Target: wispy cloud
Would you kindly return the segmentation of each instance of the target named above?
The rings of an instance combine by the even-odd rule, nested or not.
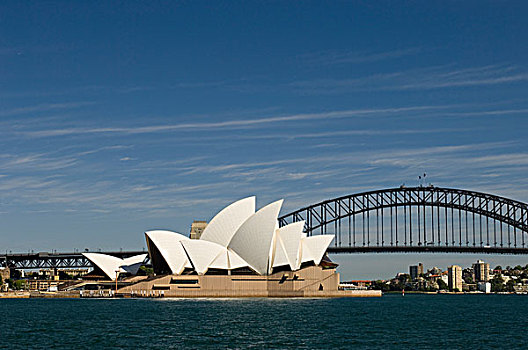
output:
[[[77,156],[83,156],[97,153],[107,151],[116,150],[120,150],[133,148],[133,146],[127,145],[115,145],[111,146],[106,146],[88,150],[80,152],[77,153]]]
[[[492,155],[482,156],[477,157],[468,160],[469,162],[476,163],[486,164],[490,166],[496,167],[513,166],[528,166],[528,153],[509,153],[507,154]]]
[[[486,86],[528,81],[528,72],[516,66],[503,64],[504,65],[493,65],[456,69],[449,66],[440,66],[378,74],[342,79],[316,79],[292,82],[288,85],[299,92],[329,94],[351,91],[372,90],[421,90],[476,86]]]
[[[299,59],[303,62],[310,65],[326,65],[343,64],[366,63],[381,61],[383,60],[400,58],[406,56],[420,53],[423,50],[419,48],[409,48],[405,49],[402,49],[378,52],[365,52],[367,51],[357,52],[327,51],[307,54],[299,56]]]
[[[19,134],[30,137],[50,137],[70,135],[93,134],[139,134],[162,133],[172,132],[182,130],[203,129],[228,129],[257,126],[267,124],[281,123],[297,121],[336,119],[367,116],[372,115],[385,115],[432,110],[439,110],[449,108],[449,106],[422,105],[424,106],[416,106],[385,108],[357,109],[333,111],[316,113],[307,113],[284,115],[279,116],[232,120],[213,122],[184,123],[146,126],[128,127],[108,127],[86,128],[68,128],[52,129],[29,131],[19,131]]]
[[[331,131],[318,132],[302,133],[302,132],[283,134],[285,133],[270,133],[263,135],[252,135],[250,136],[246,135],[226,136],[223,138],[258,139],[287,139],[285,140],[324,138],[354,136],[371,136],[394,135],[430,134],[437,133],[458,133],[467,131],[470,129],[458,128],[435,128],[433,129],[361,129],[353,130]],[[324,147],[324,145],[317,145],[320,147]],[[329,144],[333,146],[337,144]]]
[[[184,215],[198,217],[210,215],[217,209],[231,200],[252,194],[259,194],[263,204],[277,197],[288,197],[287,208],[294,209],[294,205],[308,205],[317,200],[361,190],[398,185],[402,179],[412,179],[417,172],[425,169],[433,178],[437,177],[456,185],[472,182],[472,188],[488,185],[497,178],[484,175],[501,173],[506,166],[519,166],[511,174],[517,174],[526,163],[527,156],[523,153],[509,153],[508,149],[516,145],[511,142],[489,142],[416,148],[405,147],[397,148],[392,147],[350,152],[337,152],[331,151],[311,156],[293,157],[283,156],[254,161],[220,162],[215,157],[174,160],[174,164],[162,159],[145,162],[133,162],[136,176],[126,176],[130,169],[114,168],[97,164],[84,164],[80,158],[75,167],[62,168],[61,174],[56,174],[53,167],[47,166],[48,176],[33,170],[42,168],[44,159],[49,163],[65,161],[63,156],[52,157],[49,153],[15,158],[8,155],[0,159],[11,162],[11,167],[1,167],[4,177],[0,177],[0,189],[5,200],[11,203],[10,208],[17,204],[28,210],[64,211],[64,209],[97,215],[109,215],[117,213],[139,213],[142,217]],[[512,187],[519,182],[510,176]],[[160,173],[166,174],[160,179]],[[495,154],[482,156],[491,152]]]
[[[467,112],[445,112],[444,115],[449,116],[488,116],[505,115],[526,114],[528,113],[528,109],[524,108],[520,108],[522,109],[511,109],[491,110],[487,110]]]
[[[513,66],[486,66],[482,67],[470,68],[447,72],[438,72],[431,74],[431,76],[425,79],[416,79],[410,81],[406,84],[402,84],[398,89],[430,89],[450,87],[493,85],[515,82],[524,81],[528,81],[528,72],[522,71],[517,67]]]
[[[49,154],[43,153],[38,154],[18,155],[4,155],[3,160],[0,161],[0,170],[14,172],[14,171],[29,170],[33,172],[56,170],[62,169],[74,166],[78,161],[77,157],[67,156],[54,157]]]
[[[457,167],[461,161],[468,162],[470,158],[466,154],[477,152],[484,152],[514,146],[514,142],[504,141],[506,142],[490,142],[456,145],[427,147],[410,149],[388,150],[384,153],[380,153],[378,157],[373,157],[368,161],[370,165],[381,166],[422,166],[425,164],[433,164],[439,161],[438,157],[441,156],[456,159],[453,155],[457,155],[459,158]],[[444,166],[450,166],[454,163],[452,161]],[[438,164],[444,164],[443,160]]]
[[[15,177],[2,179],[0,183],[0,190],[8,192],[13,191],[17,191],[24,190],[24,191],[36,189],[40,189],[54,185],[57,182],[54,180],[49,178],[39,179],[32,177],[24,176],[26,177]]]
[[[55,103],[48,103],[29,106],[18,107],[6,110],[0,111],[0,116],[14,116],[32,113],[36,113],[52,111],[60,110],[77,108],[86,106],[94,104],[94,102],[81,101],[81,102]]]
[[[280,167],[291,173],[291,168],[303,169],[306,174],[315,173],[315,169],[324,174],[324,166],[338,166],[345,170],[351,164],[360,164],[370,166],[408,166],[420,164],[424,160],[433,160],[440,155],[453,157],[465,154],[490,150],[496,150],[512,146],[513,142],[489,142],[485,143],[476,143],[457,145],[416,148],[382,149],[370,151],[339,153],[328,154],[306,157],[286,158],[263,161],[222,163],[218,164],[198,164],[179,167],[180,174],[185,175],[212,173],[231,174],[228,176],[235,176],[259,169],[270,169],[274,172],[278,172]],[[161,163],[159,169],[164,169]]]
[[[54,88],[43,90],[27,90],[19,91],[13,90],[8,92],[4,91],[0,92],[0,97],[8,99],[29,98],[55,97],[60,96],[74,95],[91,96],[114,94],[123,94],[138,93],[156,90],[156,87],[148,85],[132,85],[114,86],[92,85],[85,86],[77,86],[69,87],[68,89]]]

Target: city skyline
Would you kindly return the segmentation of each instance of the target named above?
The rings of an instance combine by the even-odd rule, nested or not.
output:
[[[160,3],[96,4],[48,2],[0,4],[0,52],[2,83],[0,87],[0,217],[5,249],[13,251],[143,249],[142,232],[152,229],[169,229],[188,235],[193,220],[210,220],[221,207],[241,198],[257,194],[259,207],[284,197],[284,213],[327,199],[367,190],[418,184],[418,176],[427,173],[425,183],[492,193],[528,202],[526,137],[528,105],[525,92],[528,85],[528,51],[521,39],[527,34],[524,3],[445,3],[405,6],[387,2],[365,6],[352,3],[311,3],[310,7],[295,3],[218,3],[164,4]],[[453,263],[463,266],[482,257],[492,265],[526,265],[524,257],[469,255],[340,255],[335,258],[344,277],[387,277],[415,260],[445,268]]]

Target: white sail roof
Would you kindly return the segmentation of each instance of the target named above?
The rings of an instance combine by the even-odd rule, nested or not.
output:
[[[130,257],[123,259],[123,263],[121,266],[122,269],[129,273],[133,275],[137,274],[138,271],[141,266],[148,255],[147,253],[143,254],[142,254]]]
[[[305,221],[293,223],[279,228],[277,219],[282,205],[283,200],[276,201],[255,212],[255,197],[248,197],[234,203],[224,209],[212,219],[199,240],[191,240],[186,236],[170,231],[158,230],[145,232],[151,255],[156,248],[161,255],[160,262],[157,258],[154,264],[165,261],[173,274],[181,274],[186,267],[192,268],[199,274],[206,274],[209,268],[229,270],[245,267],[249,267],[259,274],[266,275],[272,272],[273,267],[288,266],[293,271],[298,270],[303,262],[313,261],[316,265],[320,264],[323,256],[334,237],[333,235],[322,235],[309,237],[303,232]]]
[[[222,269],[229,269],[229,263],[228,252],[226,248],[225,250],[219,253],[209,265],[209,268]]]
[[[255,196],[242,199],[228,206],[219,212],[208,224],[201,235],[200,240],[210,241],[221,245],[227,247],[233,236],[238,229],[249,217],[255,213]]]
[[[248,263],[245,261],[237,254],[233,251],[229,249],[225,248],[223,252],[221,252],[209,266],[211,268],[222,269],[226,269],[230,270],[245,267],[250,267]]]
[[[301,240],[301,263],[312,261],[317,265],[321,262],[322,258],[328,247],[334,238],[334,235],[315,235],[317,236],[306,237]]]
[[[197,240],[185,240],[180,242],[181,243],[187,254],[195,271],[200,275],[205,274],[210,266],[217,256],[226,251],[227,249],[219,244],[207,241]],[[228,264],[226,264],[225,268],[228,269]]]
[[[258,274],[268,274],[271,269],[271,265],[269,261],[271,248],[278,215],[282,206],[283,200],[279,200],[264,207],[252,215],[241,225],[232,238],[228,246],[233,250],[253,268]]]
[[[284,247],[278,234],[278,230],[276,230],[274,242],[274,248],[271,254],[272,258],[272,267],[277,267],[287,265],[289,265],[289,262],[287,254]]]
[[[230,249],[227,249],[227,255],[229,262],[229,268],[231,269],[235,269],[239,268],[248,267],[252,268],[254,270],[250,265],[235,252]]]
[[[277,241],[276,246],[278,247],[279,242],[287,258],[287,263],[293,271],[298,270],[301,264],[300,253],[301,240],[304,236],[303,232],[305,221],[300,221],[285,226],[277,230]],[[281,266],[275,264],[275,261],[273,266]]]
[[[147,238],[147,242],[150,240],[157,248],[171,270],[172,274],[181,274],[185,267],[191,267],[190,263],[187,257],[187,255],[180,242],[190,240],[189,238],[181,234],[172,231],[162,230],[145,231]],[[152,249],[149,245],[149,251]]]
[[[117,275],[117,271],[120,273],[129,273],[136,274],[139,268],[147,255],[146,253],[123,259],[113,256],[105,254],[99,253],[81,253],[83,255],[105,273],[111,280],[115,280]]]

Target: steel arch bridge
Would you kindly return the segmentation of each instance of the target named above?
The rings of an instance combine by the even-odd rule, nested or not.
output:
[[[334,243],[328,248],[328,253],[416,252],[528,254],[528,204],[518,201],[490,194],[472,191],[431,186],[425,187],[400,187],[359,193],[328,200],[294,211],[279,218],[279,226],[305,220],[305,231],[309,236],[320,234],[335,234]]]
[[[404,187],[379,190],[354,194],[324,201],[279,217],[279,227],[294,222],[305,221],[305,230],[309,236],[320,234],[335,234],[334,243],[328,249],[328,253],[364,253],[415,252],[528,254],[528,204],[499,196],[474,191],[428,186],[430,187]],[[90,267],[91,263],[79,252],[69,253],[33,253],[13,254],[0,254],[0,266],[19,269],[58,268],[75,268]],[[104,252],[119,257],[126,257],[143,253],[144,251]]]

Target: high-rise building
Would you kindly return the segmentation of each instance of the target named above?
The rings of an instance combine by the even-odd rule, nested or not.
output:
[[[423,264],[421,263],[417,264],[419,265],[415,265],[409,266],[409,274],[412,280],[414,280],[423,274]]]
[[[481,260],[479,260],[474,264],[473,265],[474,276],[474,280],[477,284],[477,282],[485,282],[489,281],[489,264]]]
[[[190,239],[200,239],[202,233],[207,226],[207,222],[205,221],[200,221],[194,220],[192,224],[191,223]]]
[[[461,292],[462,290],[462,285],[463,281],[462,276],[462,268],[457,265],[453,265],[448,267],[448,286],[450,291],[454,291],[456,290]]]

